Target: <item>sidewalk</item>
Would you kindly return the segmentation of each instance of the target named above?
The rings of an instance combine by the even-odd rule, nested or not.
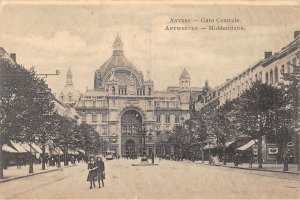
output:
[[[45,170],[42,170],[42,165],[40,164],[34,164],[33,169],[34,173],[29,173],[29,165],[23,166],[22,167],[18,169],[17,166],[13,166],[9,167],[8,168],[3,170],[4,178],[5,179],[0,179],[0,183],[1,183],[13,180],[27,177],[36,175],[41,174],[52,172],[60,170],[64,170],[62,169],[65,168],[76,166],[76,165],[63,166],[63,161],[61,164],[61,168],[53,167],[47,167],[47,165]]]
[[[265,171],[282,173],[286,173],[299,175],[298,166],[297,164],[290,164],[288,165],[289,171],[283,171],[283,164],[278,165],[276,164],[263,164],[262,168],[258,168],[258,164],[253,162],[252,167],[253,168],[249,168],[249,164],[247,163],[243,163],[242,165],[234,166],[234,163],[226,163],[226,165],[222,165],[222,163],[219,164],[221,165],[211,165],[214,166],[218,166],[232,168],[248,170],[252,170]],[[199,164],[203,164],[202,161],[196,161],[195,163]],[[209,165],[209,163],[208,161],[204,161],[204,164]]]

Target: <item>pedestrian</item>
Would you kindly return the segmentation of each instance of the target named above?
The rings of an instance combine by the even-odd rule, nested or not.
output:
[[[252,168],[253,158],[253,152],[254,151],[250,150],[249,155],[249,168]]]
[[[154,164],[154,154],[152,152],[152,164]]]
[[[236,151],[236,153],[234,157],[234,165],[237,166],[238,166],[239,162],[239,155]]]
[[[93,185],[95,188],[95,182],[97,175],[97,167],[95,162],[95,158],[94,157],[90,157],[90,162],[88,164],[88,170],[89,172],[87,177],[87,181],[91,182],[90,183],[90,188],[91,190]]]
[[[100,181],[100,179],[102,183],[102,187],[104,187],[105,171],[105,166],[103,161],[101,157],[100,156],[98,157],[97,158],[96,164],[97,168],[97,175],[98,183],[98,187],[101,188]]]

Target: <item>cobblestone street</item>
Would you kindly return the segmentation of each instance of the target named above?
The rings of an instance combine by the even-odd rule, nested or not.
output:
[[[157,166],[132,166],[133,162],[138,164],[139,160],[131,160],[121,159],[119,160],[106,161],[106,174],[105,187],[89,189],[89,184],[86,180],[87,173],[86,164],[81,163],[74,167],[66,168],[61,171],[52,172],[2,183],[0,189],[1,198],[105,198],[176,198],[254,198],[278,198],[285,199],[292,198],[294,199],[299,198],[299,175],[243,170],[197,164],[190,162],[179,162],[166,160],[156,161],[159,165]]]

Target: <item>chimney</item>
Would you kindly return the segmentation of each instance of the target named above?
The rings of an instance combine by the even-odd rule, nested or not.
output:
[[[16,53],[11,53],[10,56],[12,60],[16,63]]]
[[[272,56],[272,52],[265,52],[265,59],[266,59]]]
[[[205,83],[205,88],[208,88],[209,87],[208,80],[206,80]]]
[[[298,37],[300,35],[300,31],[298,30],[299,31],[294,31],[294,39]]]

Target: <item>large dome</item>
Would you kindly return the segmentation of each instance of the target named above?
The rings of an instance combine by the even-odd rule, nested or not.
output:
[[[123,44],[119,36],[117,36],[113,45],[113,55],[97,70],[96,71],[95,76],[95,80],[94,85],[95,89],[101,87],[105,86],[108,79],[110,78],[111,74],[119,72],[119,74],[122,72],[126,72],[126,74],[130,73],[129,74],[134,76],[137,81],[139,85],[143,83],[143,76],[142,72],[137,69],[124,55],[123,46]]]

